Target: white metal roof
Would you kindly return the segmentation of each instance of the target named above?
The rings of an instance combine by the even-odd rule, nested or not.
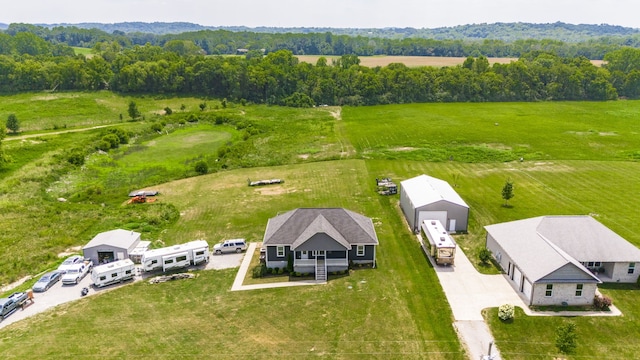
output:
[[[103,232],[97,235],[88,243],[82,248],[85,249],[97,246],[104,245],[112,246],[127,249],[131,247],[140,237],[140,233],[121,229],[111,230],[112,231]]]
[[[191,250],[195,250],[204,248],[208,247],[208,243],[204,240],[196,240],[182,244],[176,245],[160,248],[148,250],[143,253],[143,262],[147,259],[154,257],[161,257],[169,255],[174,254],[185,252]]]
[[[401,187],[409,198],[414,207],[416,208],[444,200],[467,208],[469,207],[454,189],[446,181],[423,174],[403,181],[401,183]]]

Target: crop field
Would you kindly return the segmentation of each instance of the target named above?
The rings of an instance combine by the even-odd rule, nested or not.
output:
[[[380,241],[377,269],[358,269],[323,286],[229,292],[236,270],[198,272],[197,279],[154,285],[138,283],[64,305],[0,330],[0,357],[68,357],[96,355],[112,358],[147,356],[225,358],[301,357],[320,356],[333,358],[466,359],[452,325],[453,318],[437,278],[405,224],[396,197],[384,197],[375,193],[375,177],[391,177],[396,182],[424,173],[449,181],[471,207],[469,234],[455,236],[469,258],[485,273],[498,273],[494,267],[480,267],[476,256],[486,240],[483,225],[549,214],[590,214],[639,247],[640,229],[634,206],[640,193],[640,137],[636,116],[640,102],[461,104],[420,104],[351,108],[296,109],[260,106],[216,108],[213,99],[206,111],[197,110],[198,98],[136,99],[148,120],[121,123],[118,117],[130,99],[107,93],[95,93],[96,99],[110,98],[113,110],[86,122],[80,114],[70,116],[73,129],[111,123],[133,132],[130,143],[104,153],[90,154],[81,168],[67,165],[63,159],[65,149],[101,136],[104,129],[46,136],[51,124],[64,119],[64,96],[92,97],[88,94],[62,94],[47,107],[61,111],[35,121],[22,101],[37,94],[6,97],[1,114],[13,112],[31,126],[37,137],[1,143],[13,160],[0,173],[0,282],[4,283],[54,267],[60,261],[56,254],[84,244],[100,231],[121,228],[143,232],[143,239],[170,244],[205,238],[211,245],[225,238],[244,237],[249,241],[261,241],[268,218],[298,207],[345,207],[373,218]],[[553,328],[563,321],[576,321],[579,337],[575,359],[605,353],[614,358],[633,358],[640,350],[637,318],[640,313],[637,285],[600,287],[626,316],[614,318],[530,318],[518,311],[514,323],[495,322],[495,309],[486,310],[487,320],[505,360],[556,357]],[[157,203],[125,206],[127,191],[148,187],[161,191]],[[501,189],[507,178],[516,184],[510,208],[502,206]],[[254,188],[247,186],[247,180],[284,178],[284,184]],[[192,162],[202,159],[207,162],[212,173],[196,177]],[[178,110],[183,102],[188,109],[169,116],[156,113],[167,105]],[[189,113],[199,114],[200,122],[179,123]],[[148,131],[151,122],[164,123],[162,132]],[[126,333],[126,340],[104,335]]]
[[[401,63],[409,67],[420,67],[425,66],[438,67],[442,67],[462,65],[466,58],[462,57],[447,57],[425,56],[359,56],[360,61],[360,65],[368,67],[382,67],[387,66],[392,63]],[[321,56],[317,55],[296,55],[300,62],[310,63],[315,65]],[[518,59],[516,58],[488,58],[489,64],[507,64]],[[340,56],[322,56],[327,59],[330,64],[332,60],[340,59]],[[601,66],[604,61],[598,60],[592,60],[593,65]]]

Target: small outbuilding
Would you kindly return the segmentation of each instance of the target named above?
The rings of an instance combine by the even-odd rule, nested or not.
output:
[[[420,231],[420,226],[424,220],[438,220],[445,228],[449,232],[466,232],[468,227],[469,207],[459,195],[446,181],[425,175],[421,175],[416,177],[402,181],[400,192],[400,205],[403,212],[412,231],[416,233]]]
[[[85,259],[90,259],[94,265],[104,264],[118,260],[128,259],[138,246],[141,240],[141,234],[137,232],[127,230],[117,229],[98,234],[88,243],[83,248],[83,252]]]

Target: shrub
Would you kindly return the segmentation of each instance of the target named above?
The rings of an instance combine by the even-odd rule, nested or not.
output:
[[[574,352],[577,345],[576,340],[577,335],[575,330],[577,326],[572,322],[567,322],[569,323],[561,324],[556,330],[556,346],[561,353],[566,354],[570,354]]]
[[[74,149],[69,153],[67,157],[67,161],[72,164],[77,166],[81,166],[84,165],[85,159],[85,155],[83,151],[79,149]]]
[[[608,310],[611,305],[612,305],[612,299],[606,296],[596,295],[594,298],[594,307],[599,310]]]
[[[260,278],[265,275],[266,271],[267,270],[265,265],[263,264],[256,266],[253,270],[252,276],[254,277],[252,278]]]
[[[284,268],[280,268],[279,270],[278,268],[278,274],[281,275],[284,273]]]
[[[487,264],[490,260],[492,255],[491,251],[486,248],[482,248],[479,253],[479,257],[480,261],[484,264]]]
[[[165,107],[164,110],[166,115],[171,115],[172,113],[172,109],[169,107]]]
[[[115,134],[108,134],[102,137],[102,141],[108,142],[110,144],[110,148],[114,149],[119,147],[120,143],[120,138]]]
[[[153,123],[151,126],[151,130],[155,132],[161,132],[162,130],[162,125],[159,123]]]
[[[506,321],[510,320],[514,318],[515,308],[514,310],[514,305],[508,304],[504,304],[499,307],[498,312],[498,316],[502,321]]]
[[[203,160],[201,160],[196,163],[194,168],[197,173],[203,175],[208,173],[208,167],[207,163]]]
[[[99,150],[106,152],[107,151],[111,148],[111,144],[107,141],[103,140],[99,140],[96,145],[96,149]]]
[[[266,270],[266,274],[272,274],[273,272],[273,268],[267,268]]]
[[[187,118],[187,121],[190,122],[198,122],[199,120],[198,116],[194,115],[196,114],[191,113]]]

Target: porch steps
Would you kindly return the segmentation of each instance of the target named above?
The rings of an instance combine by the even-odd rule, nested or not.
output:
[[[325,261],[321,260],[318,260],[317,263],[315,277],[317,281],[327,281],[327,274],[326,270]]]

